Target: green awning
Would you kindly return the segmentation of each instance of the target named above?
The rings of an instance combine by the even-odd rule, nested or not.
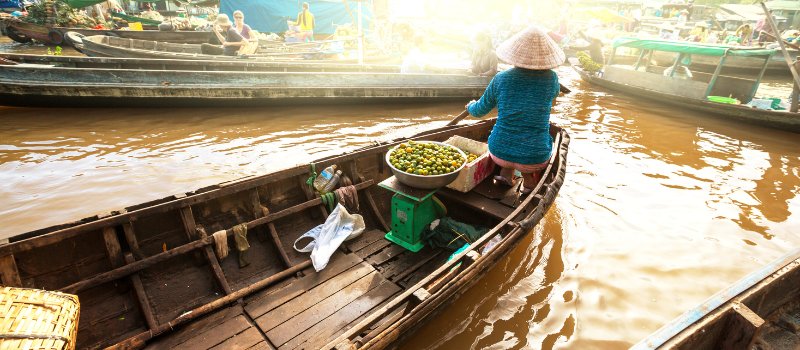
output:
[[[621,47],[626,47],[644,49],[659,51],[683,53],[710,56],[722,56],[726,54],[730,56],[771,56],[778,51],[775,49],[762,49],[740,48],[723,45],[688,42],[649,39],[629,38],[623,37],[615,40],[613,44],[614,48]]]
[[[68,4],[70,7],[75,8],[79,8],[91,6],[105,1],[107,0],[64,0],[64,2]]]

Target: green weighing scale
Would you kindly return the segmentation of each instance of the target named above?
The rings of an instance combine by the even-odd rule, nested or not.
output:
[[[391,203],[392,220],[390,232],[386,233],[385,238],[413,252],[417,252],[423,248],[422,233],[431,222],[445,214],[445,208],[433,195],[440,189],[419,189],[404,184],[398,181],[394,175],[378,184],[378,186],[395,193],[392,198]]]

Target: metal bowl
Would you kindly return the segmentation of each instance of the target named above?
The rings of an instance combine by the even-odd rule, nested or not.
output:
[[[386,161],[397,180],[406,185],[420,189],[435,189],[446,186],[457,178],[459,173],[465,166],[467,157],[465,153],[456,147],[445,143],[432,141],[413,141],[422,144],[426,143],[444,145],[454,148],[462,156],[464,161],[461,166],[454,171],[446,174],[434,175],[418,175],[408,173],[394,167],[389,160],[390,156],[399,146],[399,144],[391,149],[386,153],[385,160]]]

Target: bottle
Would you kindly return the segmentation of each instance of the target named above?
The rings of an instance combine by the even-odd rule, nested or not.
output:
[[[333,177],[337,166],[335,165],[331,165],[323,170],[316,178],[313,183],[313,187],[318,191],[322,193],[325,186]]]
[[[322,191],[322,193],[326,193],[331,191],[335,188],[339,181],[342,175],[342,171],[338,170],[337,170],[335,174],[331,179],[324,187]]]

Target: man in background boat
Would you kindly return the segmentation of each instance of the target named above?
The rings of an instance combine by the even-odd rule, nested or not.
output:
[[[201,45],[201,51],[205,54],[217,55],[236,56],[238,50],[247,42],[233,26],[226,14],[219,14],[216,18],[214,28],[212,30],[222,45],[220,46],[205,43]],[[223,31],[225,34],[223,37]]]
[[[299,31],[301,35],[302,40],[307,42],[310,41],[314,41],[313,36],[313,31],[315,27],[315,20],[314,16],[310,11],[308,2],[304,2],[302,5],[303,10],[298,13],[297,19],[293,24],[299,27]]]
[[[760,19],[756,23],[754,29],[755,33],[758,34],[757,40],[759,45],[763,46],[767,39],[771,37],[774,37],[774,33],[772,32],[771,28],[768,24],[767,17],[771,15],[771,10],[769,14],[765,15]]]
[[[475,49],[473,50],[471,62],[471,73],[481,76],[493,77],[497,72],[498,61],[494,49],[491,36],[486,32],[479,32],[475,39]]]

